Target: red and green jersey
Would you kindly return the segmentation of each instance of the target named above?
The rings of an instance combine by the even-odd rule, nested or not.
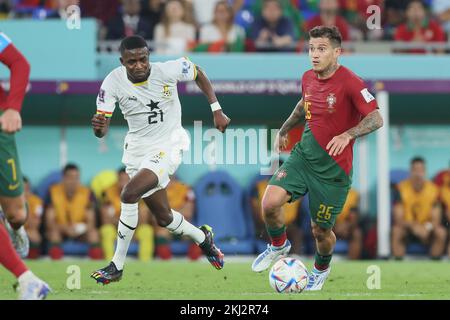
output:
[[[338,183],[344,180],[351,182],[354,140],[345,148],[341,154],[333,157],[328,154],[326,147],[333,137],[337,136],[355,126],[368,114],[378,108],[376,100],[368,90],[363,80],[347,68],[340,65],[333,76],[327,79],[319,79],[313,70],[306,71],[302,78],[302,94],[304,105],[306,122],[305,129],[301,142],[297,146],[299,155],[306,160],[312,170],[326,180]],[[341,174],[342,170],[345,174],[343,179]]]

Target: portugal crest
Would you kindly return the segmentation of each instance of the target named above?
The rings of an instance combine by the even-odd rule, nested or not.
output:
[[[335,112],[334,104],[335,105],[337,101],[335,94],[334,96],[334,93],[330,93],[327,98],[328,107],[327,109],[329,113],[331,113]]]
[[[276,174],[276,180],[278,181],[286,177],[287,175],[286,171],[282,169],[283,170],[278,170]]]

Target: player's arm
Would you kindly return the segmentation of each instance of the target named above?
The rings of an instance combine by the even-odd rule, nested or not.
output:
[[[352,140],[358,138],[375,131],[383,126],[383,118],[380,113],[376,108],[376,103],[375,99],[366,88],[359,90],[363,87],[355,87],[351,92],[352,102],[361,114],[365,115],[358,125],[333,138],[327,145],[328,154],[331,156],[335,156],[340,155]]]
[[[209,79],[203,70],[199,67],[195,65],[197,76],[196,74],[195,81],[197,85],[207,98],[213,112],[214,122],[215,127],[220,131],[224,132],[230,122],[230,118],[225,115],[222,110],[218,101],[211,83]]]
[[[304,107],[304,102],[303,97],[297,104],[288,119],[286,120],[277,134],[277,136],[275,139],[274,149],[276,152],[280,152],[280,147],[284,148],[286,147],[288,138],[287,135],[289,131],[297,126],[304,121],[305,112]]]
[[[115,91],[117,81],[115,80],[113,72],[107,76],[103,82],[98,94],[96,101],[97,109],[96,114],[91,118],[91,123],[94,133],[96,137],[100,138],[104,137],[107,133],[110,125],[110,120],[113,114],[117,101],[117,97]]]
[[[21,129],[22,123],[20,113],[26,90],[29,81],[30,65],[26,59],[14,45],[5,36],[0,33],[0,37],[3,37],[0,42],[1,43],[8,43],[5,48],[0,48],[0,61],[10,69],[10,90],[5,104],[6,109],[0,117],[1,130],[7,133],[13,133]]]
[[[99,138],[100,138],[104,137],[107,133],[109,128],[110,122],[110,118],[107,118],[103,113],[99,113],[94,115],[91,121],[92,126],[94,131],[94,135]]]

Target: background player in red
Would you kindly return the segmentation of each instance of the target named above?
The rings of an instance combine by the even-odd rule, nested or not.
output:
[[[269,268],[272,263],[280,257],[288,254],[291,246],[287,238],[284,218],[281,208],[286,202],[293,202],[309,193],[310,211],[312,223],[312,231],[316,244],[315,264],[310,276],[306,290],[320,290],[330,271],[330,263],[337,236],[332,231],[337,216],[342,210],[351,184],[353,153],[353,146],[355,139],[374,131],[383,125],[382,117],[378,111],[375,99],[369,92],[363,81],[346,67],[339,65],[337,60],[341,53],[341,35],[336,27],[318,26],[309,31],[309,55],[313,68],[304,73],[302,80],[302,97],[289,118],[285,121],[276,138],[274,147],[276,151],[287,144],[287,133],[305,118],[306,122],[302,140],[296,144],[289,157],[275,173],[271,179],[262,200],[263,216],[271,241],[266,250],[257,257],[251,267],[256,272],[260,272]]]
[[[30,68],[29,64],[25,58],[11,42],[5,34],[0,33],[0,61],[10,69],[10,88],[8,96],[0,87],[0,204],[6,217],[5,224],[9,229],[10,234],[18,252],[24,257],[28,256],[29,244],[24,227],[27,218],[23,186],[23,180],[20,168],[14,136],[14,133],[20,130],[22,126],[20,112],[29,78]],[[35,276],[24,264],[14,250],[5,227],[0,218],[0,263],[17,277],[19,285],[18,290],[20,299],[40,299],[45,298],[49,291],[48,285]]]

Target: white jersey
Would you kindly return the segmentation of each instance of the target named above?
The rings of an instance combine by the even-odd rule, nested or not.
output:
[[[183,131],[181,124],[181,106],[178,95],[177,82],[195,80],[197,73],[195,65],[186,57],[161,63],[152,63],[150,75],[146,82],[138,83],[132,83],[127,77],[126,67],[122,66],[118,67],[108,74],[103,82],[97,98],[97,112],[111,118],[117,102],[128,124],[129,130],[126,139],[127,143],[138,144],[142,146],[167,144],[175,132]]]

